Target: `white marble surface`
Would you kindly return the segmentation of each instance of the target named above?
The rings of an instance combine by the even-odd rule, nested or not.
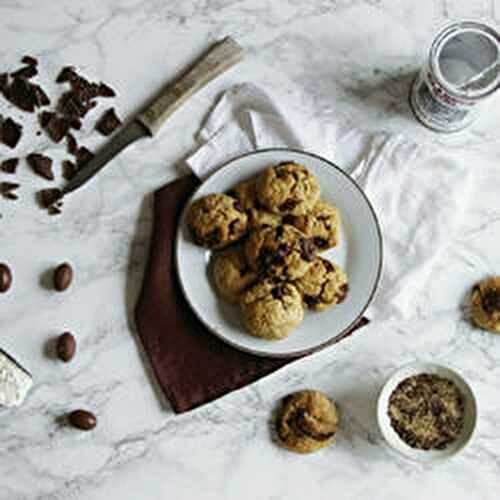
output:
[[[122,116],[130,116],[159,85],[181,68],[211,40],[232,33],[250,52],[246,62],[190,101],[154,140],[140,142],[123,153],[89,188],[75,195],[60,218],[49,218],[35,206],[33,194],[45,184],[22,163],[18,176],[22,186],[17,204],[0,200],[0,260],[9,262],[15,274],[11,293],[0,297],[0,344],[33,371],[36,385],[21,410],[0,412],[0,499],[196,499],[328,499],[497,499],[500,488],[500,393],[500,338],[477,330],[461,319],[459,304],[467,288],[488,273],[500,273],[500,187],[495,170],[476,163],[478,193],[460,235],[454,238],[423,301],[440,312],[409,321],[375,324],[341,344],[288,367],[254,385],[185,415],[175,415],[159,401],[129,321],[141,281],[151,224],[151,201],[148,193],[179,175],[180,160],[194,146],[193,135],[214,96],[231,83],[248,80],[294,95],[317,119],[332,120],[347,116],[366,129],[400,131],[421,141],[434,141],[444,148],[464,146],[500,164],[499,99],[492,102],[487,113],[471,129],[454,136],[437,135],[421,127],[410,115],[406,99],[410,75],[418,66],[436,29],[449,20],[471,18],[500,22],[500,0],[336,0],[186,0],[70,1],[0,0],[0,69],[15,68],[23,53],[39,56],[43,75],[52,77],[63,64],[75,64],[87,75],[109,82],[120,91],[116,104]],[[384,380],[396,367],[416,359],[438,361],[457,367],[473,386],[479,401],[480,422],[472,445],[461,455],[439,467],[418,466],[392,454],[381,440],[374,419],[374,400]],[[279,448],[270,440],[269,425],[273,408],[282,395],[305,386],[320,388],[338,400],[344,421],[336,445],[312,456],[297,456]],[[77,278],[69,293],[55,294],[39,284],[44,273],[63,259],[73,262]],[[79,353],[72,363],[64,366],[47,355],[47,342],[68,328],[79,338]],[[83,433],[58,426],[57,417],[78,406],[95,410],[100,423],[94,432]],[[32,140],[26,136],[18,148],[21,155],[40,147],[59,159],[62,153],[41,136]],[[79,136],[92,147],[100,141],[89,128]]]

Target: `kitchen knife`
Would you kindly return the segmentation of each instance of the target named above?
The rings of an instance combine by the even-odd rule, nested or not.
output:
[[[240,61],[243,57],[243,49],[232,37],[226,37],[220,41],[216,42],[200,59],[177,80],[166,85],[144,110],[119,131],[115,135],[94,157],[79,170],[76,174],[62,189],[63,195],[74,191],[87,182],[103,168],[128,145],[141,138],[154,136],[169,117],[191,96],[211,81]]]

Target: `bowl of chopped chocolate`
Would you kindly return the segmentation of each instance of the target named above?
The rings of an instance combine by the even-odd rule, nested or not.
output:
[[[434,462],[449,458],[457,454],[470,442],[476,425],[477,415],[477,406],[475,397],[468,383],[455,371],[447,367],[432,363],[416,363],[402,367],[390,377],[380,392],[377,407],[377,416],[379,427],[384,438],[391,447],[410,459],[427,462]]]

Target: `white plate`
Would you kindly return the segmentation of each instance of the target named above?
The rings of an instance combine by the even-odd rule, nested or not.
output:
[[[285,149],[269,149],[243,155],[230,161],[201,185],[187,204],[181,217],[177,237],[177,266],[180,283],[187,300],[197,316],[213,333],[236,348],[258,355],[277,357],[291,357],[311,352],[325,346],[338,338],[361,317],[373,296],[381,273],[382,257],[382,243],[380,230],[374,211],[363,192],[348,175],[327,160],[309,153]],[[271,341],[253,337],[245,331],[238,306],[229,304],[218,297],[211,283],[208,271],[210,251],[193,244],[186,221],[187,208],[192,201],[209,193],[226,192],[236,184],[257,174],[267,167],[285,161],[291,161],[303,164],[318,178],[322,190],[321,197],[339,208],[343,222],[339,246],[321,254],[337,263],[345,269],[349,278],[349,292],[344,302],[322,312],[306,312],[303,323],[285,340]]]
[[[455,371],[447,367],[432,363],[415,363],[401,368],[391,376],[382,389],[379,396],[377,406],[377,419],[381,433],[389,445],[403,455],[413,460],[423,462],[440,462],[457,454],[470,442],[476,425],[477,417],[477,405],[473,392],[465,380]],[[388,413],[388,405],[390,396],[399,383],[410,376],[417,375],[423,373],[428,373],[438,375],[455,383],[464,398],[464,423],[462,431],[457,440],[442,450],[421,450],[410,447],[402,440],[392,427]]]

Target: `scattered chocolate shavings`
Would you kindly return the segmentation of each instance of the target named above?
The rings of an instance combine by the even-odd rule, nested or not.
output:
[[[69,181],[70,180],[74,177],[77,171],[77,167],[76,164],[69,160],[63,160],[62,165],[62,174],[63,178]]]
[[[38,60],[32,56],[26,55],[21,59],[21,62],[27,65],[36,66],[38,65]]]
[[[43,111],[39,113],[38,118],[41,127],[44,128],[46,127],[53,116],[55,116],[55,113],[47,111]]]
[[[45,128],[49,136],[53,142],[58,143],[65,137],[69,129],[69,122],[64,118],[54,114],[50,118]]]
[[[79,168],[83,167],[86,164],[91,160],[93,159],[94,155],[90,150],[83,146],[80,146],[76,154],[77,164]]]
[[[19,159],[17,158],[11,158],[3,161],[0,165],[0,170],[4,173],[11,174],[15,174],[19,163]]]
[[[0,142],[1,142],[11,148],[15,148],[20,140],[22,133],[22,125],[21,125],[10,118],[7,118],[1,122],[0,127]]]
[[[29,79],[37,75],[38,73],[36,66],[32,65],[28,65],[19,69],[12,73],[11,72],[11,77],[14,78]]]
[[[41,154],[36,153],[32,153],[27,156],[27,161],[28,163],[34,171],[36,173],[45,179],[50,180],[54,180],[54,175],[52,169],[52,159],[48,157]]]
[[[38,191],[38,196],[40,204],[43,208],[48,208],[54,205],[61,200],[62,196],[62,191],[58,188],[50,188],[46,189]]]
[[[97,122],[95,126],[95,129],[105,136],[108,136],[114,132],[122,123],[116,114],[114,108],[110,108],[105,112]]]
[[[98,91],[98,95],[101,97],[107,97],[105,98],[111,97],[115,97],[116,95],[115,90],[103,82],[99,83]]]
[[[5,198],[11,200],[17,200],[18,196],[14,191],[18,189],[20,185],[17,183],[6,182],[2,182],[1,184],[0,182],[0,194]]]
[[[74,136],[70,133],[69,132],[66,136],[67,144],[67,149],[68,153],[74,156],[76,156],[78,151],[78,145],[76,140]]]
[[[61,83],[68,82],[75,78],[77,75],[74,67],[72,66],[65,66],[67,67],[63,67],[56,79],[56,83]]]

